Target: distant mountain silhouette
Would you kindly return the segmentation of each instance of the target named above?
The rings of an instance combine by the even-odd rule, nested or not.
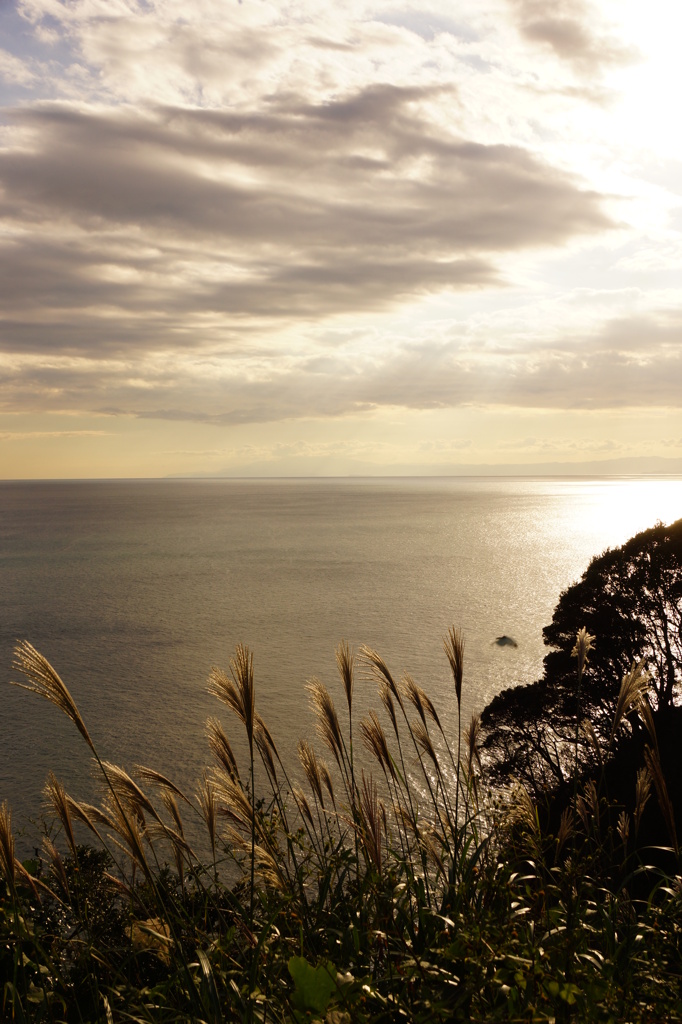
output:
[[[355,459],[347,461],[347,471],[340,473],[328,472],[328,460],[296,459],[278,461],[275,467],[265,462],[245,464],[234,470],[225,469],[207,473],[172,474],[170,478],[272,478],[353,477],[452,477],[545,477],[549,476],[566,477],[682,476],[682,458],[672,458],[643,456],[574,462],[511,463],[480,464],[442,463],[429,465],[427,473],[423,464],[393,464],[389,474],[379,465]]]

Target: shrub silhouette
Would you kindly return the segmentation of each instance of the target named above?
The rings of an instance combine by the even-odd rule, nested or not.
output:
[[[542,631],[550,651],[545,657],[543,678],[533,684],[504,690],[487,706],[481,717],[484,738],[482,743],[492,778],[505,782],[518,777],[537,792],[563,784],[572,771],[566,752],[573,749],[576,717],[586,720],[599,741],[608,740],[622,679],[634,664],[642,660],[652,681],[649,697],[655,721],[676,717],[676,704],[682,682],[682,518],[669,526],[661,524],[638,534],[621,546],[594,558],[579,581],[562,593],[551,623]],[[582,627],[597,638],[586,667],[578,701],[574,660],[571,656],[577,632]],[[585,767],[594,766],[594,744],[588,732],[581,739],[581,762]],[[642,726],[636,714],[630,714],[631,731],[641,733]]]

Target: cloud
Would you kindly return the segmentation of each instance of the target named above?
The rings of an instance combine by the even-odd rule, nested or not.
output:
[[[637,56],[633,48],[625,45],[611,35],[606,27],[599,23],[599,17],[594,6],[585,0],[555,0],[551,4],[545,0],[508,0],[520,34],[530,42],[542,44],[581,74],[593,74],[612,66],[617,66],[633,62]]]
[[[471,348],[465,339],[428,336],[365,348],[357,338],[346,346],[313,354],[305,348],[280,360],[243,354],[215,362],[188,359],[184,353],[155,360],[106,361],[100,364],[86,358],[36,359],[29,363],[6,361],[0,410],[81,411],[181,422],[188,421],[211,424],[270,423],[286,419],[339,417],[390,408],[421,410],[466,407],[596,410],[639,408],[681,408],[679,381],[682,377],[682,313],[678,310],[663,310],[633,318],[611,318],[590,336],[566,335],[546,347]]]
[[[576,438],[568,436],[541,438],[531,437],[499,442],[498,446],[501,451],[525,453],[560,453],[566,455],[572,454],[591,455],[597,455],[627,453],[630,447],[627,443],[616,441],[612,439],[596,439]]]
[[[417,446],[417,450],[421,452],[436,454],[445,454],[459,452],[473,447],[471,438],[442,438],[420,442]]]
[[[215,424],[274,423],[284,419],[355,416],[386,409],[423,410],[473,406],[604,409],[679,404],[681,322],[678,312],[652,298],[623,301],[634,316],[613,317],[623,278],[612,278],[593,303],[585,288],[604,253],[582,255],[616,226],[608,208],[628,188],[602,172],[614,151],[596,130],[612,82],[599,74],[630,56],[586,0],[508,0],[516,28],[491,4],[463,0],[454,18],[402,0],[387,8],[362,0],[324,9],[311,0],[235,4],[226,18],[224,0],[199,0],[181,9],[174,1],[19,0],[27,38],[1,68],[25,98],[0,124],[0,410],[81,412]],[[677,249],[672,235],[668,250],[624,256],[619,275],[666,264]],[[468,451],[467,436],[424,450]],[[545,48],[551,59],[539,62],[526,43]],[[578,124],[587,100],[592,105],[585,129]],[[593,174],[594,188],[568,168]],[[571,247],[563,266],[553,255]]]
[[[26,62],[26,61],[4,50],[0,50],[0,78],[10,85],[16,85],[25,86],[35,82],[36,77]]]
[[[51,431],[0,431],[0,442],[24,441],[39,440],[46,440],[58,438],[93,437],[112,436],[111,432],[100,430],[53,430]]]
[[[477,33],[464,21],[425,10],[407,10],[379,14],[375,16],[376,21],[385,24],[403,28],[427,41],[431,42],[439,35],[449,35],[469,42],[477,39]]]
[[[443,130],[429,115],[428,104],[449,98],[442,88],[371,85],[334,100],[312,104],[297,96],[278,96],[262,109],[240,112],[177,108],[105,111],[55,104],[15,110],[16,142],[0,153],[0,209],[9,231],[0,245],[0,299],[4,313],[0,346],[6,351],[114,353],[208,346],[225,343],[252,320],[284,322],[386,309],[408,298],[446,290],[490,286],[501,281],[496,261],[500,253],[558,244],[575,235],[603,231],[611,226],[598,195],[521,147],[475,143]],[[220,318],[220,329],[206,329],[209,316]]]

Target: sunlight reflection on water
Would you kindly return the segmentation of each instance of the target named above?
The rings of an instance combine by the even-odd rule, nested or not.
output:
[[[453,723],[454,696],[441,639],[452,622],[463,629],[466,640],[463,721],[506,686],[533,681],[542,670],[542,627],[548,623],[561,591],[578,579],[593,556],[649,526],[682,517],[682,481],[674,479],[423,479],[279,481],[185,481],[0,484],[0,556],[2,567],[0,654],[4,679],[11,679],[11,650],[17,638],[27,638],[51,660],[70,687],[103,754],[128,766],[143,761],[190,786],[208,759],[203,732],[206,717],[218,710],[237,748],[242,743],[235,725],[204,691],[211,664],[226,666],[238,640],[254,649],[258,706],[283,750],[293,752],[297,738],[314,730],[304,691],[305,680],[317,674],[335,688],[334,648],[341,638],[378,649],[396,675],[409,670]],[[3,745],[0,754],[0,793],[23,815],[38,808],[46,771],[51,767],[80,795],[91,790],[84,748],[73,728],[54,708],[6,686]],[[373,685],[359,675],[357,686],[358,713],[377,703]],[[514,637],[519,647],[497,647],[493,639],[503,633]]]

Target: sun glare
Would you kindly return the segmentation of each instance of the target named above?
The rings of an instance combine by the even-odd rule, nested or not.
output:
[[[682,64],[679,58],[679,41],[682,35],[682,6],[656,0],[646,4],[632,1],[618,6],[617,16],[622,36],[634,49],[633,64],[614,74],[618,90],[622,90],[620,102],[612,114],[627,139],[642,147],[652,147],[659,155],[674,156],[682,155],[682,139],[674,127],[674,112],[682,87]]]
[[[669,524],[682,517],[682,480],[662,479],[645,480],[639,479],[626,482],[619,480],[596,482],[589,492],[584,506],[585,524],[599,536],[603,535],[608,546],[623,542],[636,533],[654,526],[659,521]]]

